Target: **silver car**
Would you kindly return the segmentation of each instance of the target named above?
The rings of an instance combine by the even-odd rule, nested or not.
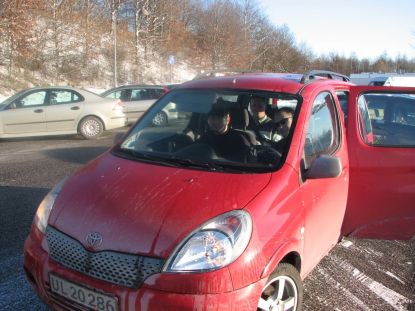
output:
[[[127,118],[127,123],[133,123],[147,111],[150,106],[160,97],[169,90],[169,88],[156,85],[126,85],[111,89],[109,89],[100,95],[109,98],[118,99],[122,101]],[[162,110],[156,114],[152,120],[153,126],[165,126],[170,120],[178,118],[178,115],[175,104],[171,103]]]
[[[96,94],[85,90],[71,87],[38,87],[21,91],[13,96],[0,103],[0,138],[22,137],[52,135],[69,134],[80,134],[87,139],[94,139],[100,136],[104,130],[112,129],[125,126],[126,120],[120,101],[103,98]]]

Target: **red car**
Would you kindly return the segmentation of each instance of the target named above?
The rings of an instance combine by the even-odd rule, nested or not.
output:
[[[415,234],[413,201],[415,191],[414,158],[415,134],[415,89],[352,86],[344,76],[328,72],[313,72],[305,75],[289,74],[245,74],[196,80],[177,87],[158,100],[113,148],[57,185],[40,204],[24,248],[24,271],[34,290],[49,305],[59,310],[300,310],[302,302],[302,281],[344,234],[388,238],[410,238]],[[163,126],[153,126],[152,118],[171,102],[176,105],[180,118]],[[393,118],[400,95],[405,97],[405,123],[396,123]],[[393,105],[384,102],[394,97]]]

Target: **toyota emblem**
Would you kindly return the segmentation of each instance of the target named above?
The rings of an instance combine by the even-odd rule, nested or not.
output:
[[[100,233],[96,232],[90,232],[86,237],[86,241],[89,247],[94,248],[100,245],[101,245],[102,241],[102,237]]]

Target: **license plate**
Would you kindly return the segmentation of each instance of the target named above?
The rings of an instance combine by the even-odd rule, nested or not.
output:
[[[49,278],[52,292],[67,299],[94,310],[107,311],[117,311],[118,309],[117,299],[108,295],[102,294],[71,282],[50,273]]]

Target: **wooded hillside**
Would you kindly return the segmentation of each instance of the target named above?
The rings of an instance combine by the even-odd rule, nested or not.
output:
[[[184,76],[178,70],[186,71],[195,75],[202,70],[233,68],[260,71],[285,72],[301,72],[316,68],[336,71],[347,75],[360,72],[415,72],[415,61],[400,57],[394,60],[383,54],[375,61],[342,56],[329,51],[323,56],[316,56],[307,47],[298,45],[293,34],[286,25],[276,26],[269,21],[265,12],[255,0],[0,0],[0,87],[17,90],[32,85],[65,83],[79,85],[112,85],[128,83],[144,83],[175,82]],[[174,64],[170,65],[168,61],[170,55],[174,56]]]

